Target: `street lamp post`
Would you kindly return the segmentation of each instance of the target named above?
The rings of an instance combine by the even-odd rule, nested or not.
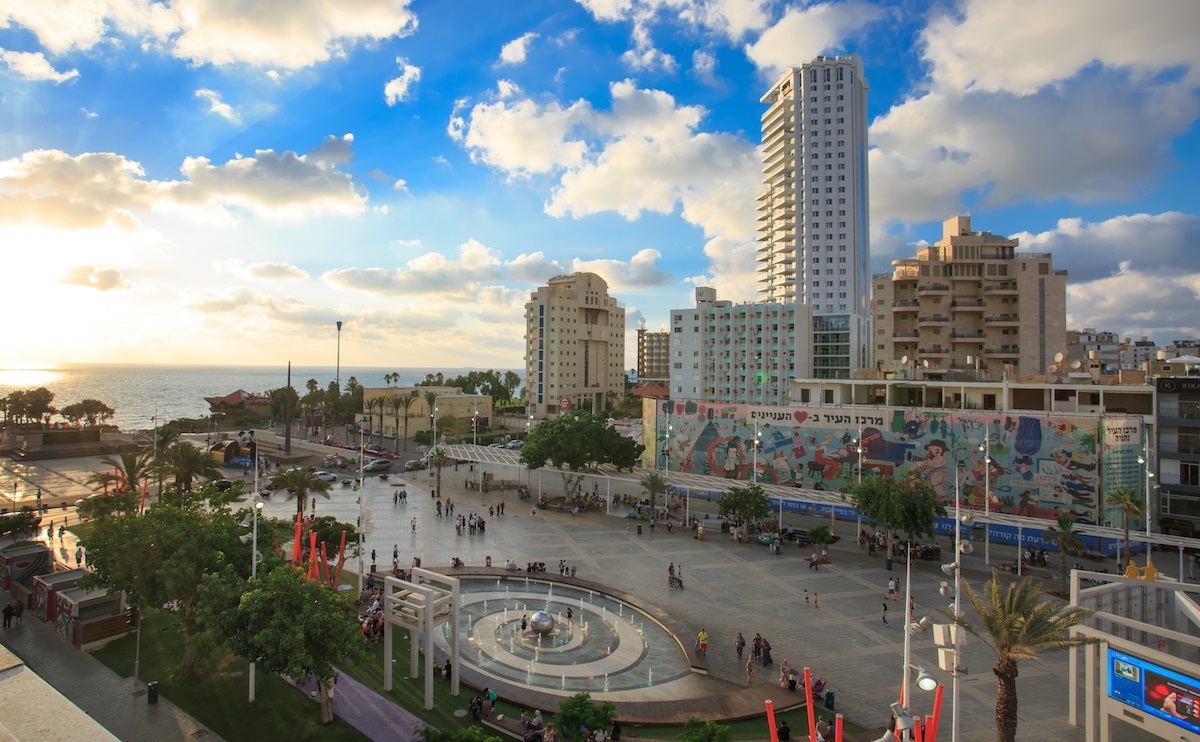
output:
[[[257,564],[259,560],[257,544],[258,538],[258,516],[263,507],[263,502],[260,497],[259,482],[259,461],[257,446],[255,452],[255,469],[254,494],[252,512],[252,571],[251,580],[256,583],[257,578]],[[256,663],[251,659],[248,670],[248,701],[254,703],[256,695]]]
[[[340,335],[343,323],[342,321],[336,321],[337,335],[337,345],[336,368],[335,382],[338,395],[341,395],[340,374]]]
[[[984,437],[984,441],[977,449],[984,453],[985,490],[984,494],[985,510],[984,528],[985,536],[985,565],[990,565],[990,502],[991,498],[990,477],[990,468],[992,461],[990,457],[990,436],[985,432]]]
[[[861,487],[863,475],[863,457],[864,453],[863,442],[863,429],[860,425],[855,443],[858,460],[857,482]],[[862,533],[862,517],[856,507],[857,521],[857,532],[856,536],[861,537]]]
[[[1144,455],[1137,458],[1138,463],[1144,467],[1145,477],[1145,530],[1147,538],[1146,542],[1147,558],[1147,565],[1151,560],[1151,545],[1149,539],[1151,532],[1152,485],[1151,481],[1154,476],[1150,469],[1150,456],[1149,437],[1147,433],[1144,448]]]
[[[365,447],[363,434],[365,426],[370,423],[370,418],[365,416],[360,421],[360,444],[358,493],[359,515],[357,528],[358,534],[358,594],[362,594],[364,580],[363,575],[364,569],[363,546],[364,514],[364,493],[365,489],[364,466],[364,457]]]
[[[477,405],[473,412],[472,423],[473,445],[477,445],[477,420],[478,410]]]

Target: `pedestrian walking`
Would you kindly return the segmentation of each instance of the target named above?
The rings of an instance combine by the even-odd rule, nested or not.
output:
[[[819,571],[819,558],[818,553],[814,551],[811,558],[810,567],[815,570]]]
[[[885,626],[888,626],[887,613],[887,603],[883,601],[882,606],[882,621]]]
[[[2,624],[3,628],[11,628],[13,617],[15,613],[15,609],[12,603],[5,604],[3,611],[3,620]]]
[[[738,632],[735,638],[735,650],[740,661],[743,657],[743,651],[746,641],[741,632]]]
[[[697,637],[697,646],[698,654],[702,656],[706,655],[708,640],[708,633],[702,628]]]
[[[754,660],[752,656],[750,659],[747,659],[745,666],[747,678],[747,684],[748,686],[752,685],[753,676],[754,672]]]
[[[21,625],[24,611],[25,609],[24,603],[19,601],[14,604],[14,617],[16,625]]]
[[[804,596],[806,604],[809,603],[809,591],[806,589],[804,589]]]
[[[75,560],[78,568],[80,567],[82,562],[83,556],[83,552],[82,547],[77,547],[75,554]]]
[[[887,596],[886,594],[887,599],[896,600],[896,582],[895,578],[888,579]]]
[[[757,632],[753,638],[751,659],[758,659],[761,655],[763,638]]]
[[[819,597],[818,593],[814,592],[813,595],[813,604],[814,608],[819,608]]]
[[[416,533],[417,521],[415,517],[413,517],[410,522],[411,529],[411,533],[414,534]]]

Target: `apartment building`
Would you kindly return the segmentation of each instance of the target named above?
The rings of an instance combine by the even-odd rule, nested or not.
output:
[[[670,351],[669,344],[670,332],[650,332],[643,326],[637,330],[637,362],[636,371],[639,382],[667,384],[670,376]]]
[[[874,276],[872,301],[875,314],[875,357],[884,360],[901,360],[922,367],[925,378],[939,379],[953,369],[998,371],[1010,367],[1015,374],[1055,374],[1066,341],[1065,312],[1067,270],[1055,270],[1049,253],[1018,253],[1019,240],[972,230],[970,216],[957,216],[943,222],[943,238],[931,246],[921,247],[914,258],[893,260],[893,272]]]
[[[586,409],[598,412],[609,410],[618,403],[624,392],[625,374],[625,310],[608,292],[608,284],[594,273],[578,272],[573,274],[554,276],[547,284],[533,291],[526,305],[526,369],[525,392],[531,415],[536,419],[545,419],[571,409]]]

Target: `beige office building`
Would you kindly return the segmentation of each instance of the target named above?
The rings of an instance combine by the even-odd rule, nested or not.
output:
[[[536,419],[545,419],[570,409],[586,409],[598,412],[606,411],[617,405],[624,394],[625,374],[625,310],[614,297],[609,296],[607,283],[597,274],[581,272],[552,277],[547,285],[534,290],[526,307],[526,367],[525,394],[530,413]]]
[[[651,382],[666,385],[670,377],[670,332],[650,332],[643,327],[638,329],[638,337],[637,348],[638,356],[636,370],[639,382],[644,383]]]
[[[987,232],[972,232],[970,216],[957,216],[944,222],[942,239],[933,245],[920,248],[915,258],[894,260],[892,273],[874,276],[872,305],[875,315],[875,358],[882,361],[907,359],[910,364],[920,367],[929,378],[941,378],[951,370],[985,370],[997,377],[1008,365],[1018,374],[1046,374],[1066,345],[1065,303],[1067,270],[1054,270],[1050,253],[1017,253],[1019,241]]]

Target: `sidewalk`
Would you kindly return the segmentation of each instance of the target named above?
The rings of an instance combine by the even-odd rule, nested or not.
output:
[[[161,696],[155,705],[147,704],[145,688],[117,675],[92,657],[70,645],[54,632],[52,625],[41,621],[27,612],[21,625],[0,632],[0,642],[22,660],[24,664],[120,740],[153,740],[166,742],[174,740],[221,740],[217,735]]]

